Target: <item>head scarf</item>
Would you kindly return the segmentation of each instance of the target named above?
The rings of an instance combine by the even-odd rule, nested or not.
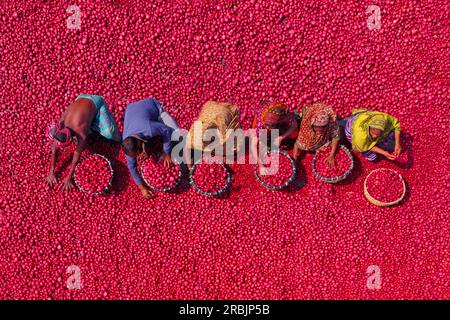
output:
[[[220,142],[220,144],[224,144],[228,139],[231,133],[230,130],[235,130],[240,128],[240,110],[235,106],[231,104],[212,101],[209,101],[204,104],[197,121],[201,121],[201,136],[196,136],[200,133],[195,132],[196,137],[194,137],[193,127],[189,130],[190,136],[191,146],[197,149],[208,151],[206,147],[210,142],[203,142],[203,134],[208,129],[217,129]]]
[[[378,130],[384,131],[386,127],[386,122],[385,118],[381,115],[378,115],[376,114],[374,115],[368,119],[368,123],[367,124],[369,128],[380,129]]]
[[[364,131],[368,131],[369,127],[373,128],[378,129],[382,131],[385,131],[387,124],[386,117],[385,119],[384,113],[375,111],[370,111],[367,109],[356,109],[352,110],[352,116],[354,116],[363,114],[365,115],[364,119],[359,125]]]
[[[394,117],[385,113],[377,111],[370,111],[366,109],[354,109],[352,112],[353,121],[350,130],[353,149],[359,152],[365,152],[373,148],[376,144],[385,139],[391,130],[400,131],[400,122]],[[374,139],[370,136],[369,128],[379,129],[383,133],[378,137]]]
[[[361,113],[365,113],[367,116],[360,124],[361,129],[365,132],[367,133],[367,137],[371,140],[373,139],[370,135],[370,131],[369,133],[370,128],[378,129],[382,131],[383,134],[384,133],[387,125],[387,121],[383,115],[377,112],[373,112],[366,110],[362,109],[360,109],[365,111],[363,112],[358,112]],[[382,134],[382,135],[380,137],[384,135]]]
[[[52,142],[54,142],[56,147],[59,148],[64,148],[70,145],[72,139],[71,138],[71,132],[69,128],[65,127],[64,126],[60,121],[58,121],[48,126],[46,133],[46,137]],[[60,141],[56,139],[55,140],[55,136],[59,133],[63,133],[66,137],[66,141]]]
[[[291,118],[291,113],[288,107],[284,103],[280,102],[268,102],[266,107],[262,111],[260,117],[261,122],[264,127],[268,125],[274,128],[280,128],[283,124],[288,123]]]
[[[338,132],[337,115],[331,107],[319,104],[315,104],[305,109],[301,122],[299,134],[296,141],[296,145],[303,150],[314,150],[320,147],[326,143]],[[321,132],[318,132],[314,130],[313,126],[326,126],[326,129]]]
[[[311,122],[313,126],[323,127],[328,125],[330,118],[330,114],[327,112],[319,112],[312,117]]]

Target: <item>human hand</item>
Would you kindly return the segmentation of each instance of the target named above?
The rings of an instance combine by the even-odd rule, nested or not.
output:
[[[396,158],[395,154],[393,153],[386,152],[385,154],[384,154],[387,159],[391,160],[395,160]]]
[[[46,183],[49,187],[53,187],[53,185],[56,185],[57,181],[55,175],[52,173],[51,173],[47,176],[49,177],[46,177],[45,181]]]
[[[150,199],[155,197],[154,193],[150,190],[144,186],[142,185],[140,185],[139,188],[142,196],[146,199]]]
[[[400,155],[402,150],[402,147],[400,143],[397,143],[395,146],[393,154],[397,159]]]
[[[162,160],[164,164],[165,169],[166,168],[169,168],[173,163],[173,162],[169,154],[164,154],[162,155],[160,160]]]
[[[70,191],[72,190],[74,186],[72,181],[72,177],[71,176],[67,176],[63,181],[61,185],[61,186],[64,191]]]
[[[325,163],[326,163],[328,167],[333,168],[335,167],[335,159],[334,155],[331,155],[331,154],[325,159]]]

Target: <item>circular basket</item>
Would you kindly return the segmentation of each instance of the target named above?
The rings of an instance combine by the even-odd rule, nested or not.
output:
[[[143,167],[147,159],[144,160],[140,162],[139,171],[142,178],[148,187],[153,190],[161,192],[169,192],[176,188],[179,184],[181,181],[182,173],[180,168],[178,175],[174,183],[170,186],[163,188],[161,188],[154,186],[151,184],[149,182],[145,177],[143,173]],[[174,165],[179,165],[179,164],[175,162]]]
[[[339,176],[330,178],[324,177],[320,175],[317,171],[315,167],[316,162],[318,153],[317,152],[312,160],[312,170],[314,174],[317,179],[327,183],[337,183],[347,178],[350,174],[353,169],[354,165],[353,155],[352,154],[348,148],[343,145],[340,145],[339,148],[341,149],[346,153],[350,160],[350,166],[348,170],[343,174]]]
[[[109,190],[112,185],[112,183],[114,176],[114,171],[112,167],[112,165],[109,159],[102,155],[97,153],[93,153],[86,156],[76,165],[74,175],[74,182],[77,188],[83,192],[90,195],[98,195],[103,194]],[[90,192],[83,188],[77,180],[76,178],[77,176],[77,172],[79,165],[87,159],[94,156],[102,159],[107,162],[108,165],[111,173],[111,177],[109,182],[107,186],[102,190],[98,192]]]
[[[283,156],[287,157],[288,159],[291,163],[293,170],[292,174],[291,175],[285,183],[281,185],[271,185],[267,183],[260,178],[258,174],[259,165],[257,163],[254,167],[254,173],[257,181],[262,185],[268,189],[272,190],[277,191],[281,190],[287,187],[295,180],[297,172],[297,168],[295,160],[286,152],[282,150],[275,150],[273,151],[268,151],[267,154],[274,153],[278,153]]]
[[[397,204],[401,202],[405,196],[406,192],[406,184],[402,176],[396,171],[392,169],[386,168],[381,168],[373,170],[369,173],[365,179],[364,184],[364,194],[367,200],[373,204],[381,207],[390,206]],[[384,170],[393,172],[399,176],[402,182],[403,190],[402,194],[397,200],[390,202],[384,202],[377,200],[371,196],[367,190],[367,181],[370,176],[374,173],[379,171],[383,171]]]
[[[233,181],[232,174],[228,167],[223,163],[217,163],[220,164],[226,171],[226,180],[227,182],[223,188],[215,192],[207,192],[201,189],[194,181],[193,176],[195,172],[196,166],[202,161],[200,160],[194,164],[191,169],[189,173],[189,181],[190,185],[194,187],[198,192],[206,196],[213,197],[217,197],[227,191]]]

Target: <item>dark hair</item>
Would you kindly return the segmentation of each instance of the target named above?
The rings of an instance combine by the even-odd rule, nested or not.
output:
[[[128,137],[122,141],[122,148],[126,155],[128,155],[134,152],[137,152],[138,150],[138,142],[136,138],[132,137]]]
[[[54,139],[60,142],[66,142],[68,139],[67,134],[65,134],[67,133],[57,132],[54,137]]]

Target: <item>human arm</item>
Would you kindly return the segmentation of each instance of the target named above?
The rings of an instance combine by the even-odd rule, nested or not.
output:
[[[137,167],[137,159],[133,157],[127,156],[126,155],[127,165],[127,166],[132,177],[143,197],[147,199],[154,197],[154,194],[144,185],[143,181],[138,172]]]
[[[393,153],[396,158],[399,157],[402,150],[402,148],[400,140],[401,131],[395,131],[394,135],[395,137],[395,142],[394,153]]]
[[[334,167],[335,165],[335,157],[339,143],[340,137],[340,128],[337,123],[334,123],[333,129],[331,135],[331,141],[332,141],[330,154],[329,155],[325,160],[325,161],[329,167]]]
[[[283,141],[294,133],[298,126],[297,120],[294,117],[290,122],[288,129],[281,135],[277,137],[276,142],[276,143],[279,147]]]
[[[191,170],[193,165],[192,163],[192,159],[191,155],[192,149],[188,146],[187,142],[183,149],[183,155],[184,161],[189,170]]]
[[[390,160],[395,160],[396,157],[392,154],[381,148],[376,146],[375,146],[371,149],[370,150],[372,151],[379,154],[384,156]]]
[[[58,154],[58,149],[56,148],[56,144],[54,141],[52,144],[51,153],[51,157],[49,174],[46,179],[46,182],[49,187],[54,187],[52,186],[56,184],[56,178],[54,174],[54,171]]]
[[[167,126],[162,130],[163,134],[163,154],[160,159],[164,162],[164,165],[167,169],[172,163],[172,161],[170,153],[171,153],[171,142],[172,130],[168,127]]]
[[[72,180],[76,165],[78,162],[80,158],[81,154],[84,149],[86,145],[86,136],[83,135],[78,137],[78,143],[73,155],[72,161],[69,172],[62,182],[62,189],[68,191],[70,191],[73,187],[73,185]]]
[[[302,152],[302,150],[297,146],[299,145],[295,144],[293,150],[293,154],[294,160],[296,160],[297,161]]]
[[[329,155],[325,160],[326,164],[330,167],[334,167],[335,165],[335,156],[339,142],[339,139],[333,139],[332,141],[331,150]]]
[[[260,162],[260,160],[258,154],[258,150],[259,140],[257,135],[253,133],[254,134],[250,134],[250,154],[253,159],[253,160],[258,161],[259,164]]]

